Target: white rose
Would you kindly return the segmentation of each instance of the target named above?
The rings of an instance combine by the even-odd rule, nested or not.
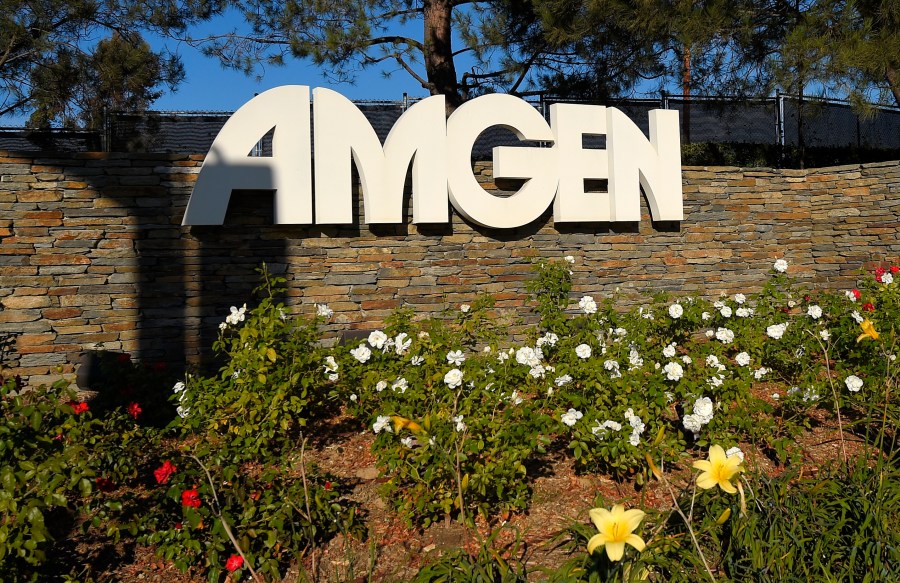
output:
[[[731,457],[736,456],[743,462],[745,459],[744,454],[739,447],[735,446],[736,447],[729,448],[725,453],[727,457]]]
[[[781,324],[777,324],[771,325],[767,327],[766,332],[768,336],[774,339],[781,339],[787,327],[787,323],[783,323]]]
[[[662,352],[664,357],[669,358],[673,358],[676,354],[676,343],[671,343],[665,347]]]
[[[723,306],[719,311],[722,316],[726,318],[730,318],[732,315],[732,309],[728,306]]]
[[[739,293],[734,296],[734,301],[739,304],[743,304],[746,300],[746,298],[744,294]]]
[[[328,304],[316,304],[316,310],[317,316],[326,318],[331,318],[333,315],[333,310],[329,308]]]
[[[663,369],[667,376],[667,379],[673,381],[677,381],[681,379],[683,375],[683,369],[679,363],[675,362],[668,362],[663,368]]]
[[[561,421],[565,424],[570,427],[574,426],[579,419],[583,417],[583,413],[571,407],[567,412],[561,415]]]
[[[708,423],[713,417],[714,406],[710,398],[706,397],[701,397],[696,400],[693,407],[693,411],[694,415],[699,416],[704,423]]]
[[[391,424],[391,416],[378,416],[375,423],[373,425],[373,429],[374,433],[378,434],[382,431],[389,433],[394,433]]]
[[[811,305],[808,307],[807,314],[813,319],[817,319],[821,317],[823,312],[820,306],[816,305]]]
[[[735,360],[740,366],[749,366],[751,359],[747,352],[742,352],[736,355]]]
[[[371,346],[380,350],[384,345],[388,338],[386,334],[383,331],[378,330],[371,332],[368,337],[368,341]]]
[[[890,273],[885,273],[882,277],[882,283],[886,285],[892,284],[894,280],[892,274]]]
[[[518,349],[515,354],[516,356],[516,361],[520,364],[529,366],[533,366],[540,363],[533,348],[526,346]]]
[[[556,386],[561,387],[569,383],[573,380],[570,375],[566,374],[555,379]]]
[[[394,345],[395,349],[397,355],[402,355],[406,353],[411,345],[412,340],[408,338],[408,334],[404,332],[400,332],[397,336],[394,341]]]
[[[567,263],[572,264],[576,263],[575,262],[575,260],[574,256],[570,255],[566,256],[565,255],[564,259]]]
[[[590,357],[592,352],[590,346],[586,344],[581,344],[576,347],[575,351],[577,356],[582,359],[586,359]]]
[[[684,416],[683,421],[683,426],[689,431],[695,434],[699,433],[702,428],[702,423],[699,417],[693,414],[689,414]]]
[[[676,303],[670,305],[668,311],[670,317],[674,319],[680,318],[683,314],[683,308],[680,304]]]
[[[360,344],[358,348],[350,350],[350,354],[357,360],[361,363],[367,362],[371,356],[371,350],[364,344]]]
[[[596,313],[597,309],[597,305],[594,299],[590,296],[583,296],[579,302],[579,306],[585,314],[592,314]]]
[[[822,340],[826,341],[830,340],[831,336],[831,333],[826,329],[822,330],[821,330],[819,334],[822,339]]]
[[[449,352],[446,356],[447,362],[456,366],[460,366],[465,360],[465,356],[461,350],[455,350]]]
[[[788,268],[788,264],[786,260],[782,259],[777,259],[773,266],[776,271],[780,273],[785,273]]]
[[[716,332],[715,337],[720,341],[725,344],[729,344],[735,339],[734,332],[729,329],[720,327]]]
[[[457,388],[462,384],[463,374],[459,369],[454,368],[444,375],[444,380],[445,384],[447,384],[449,388]]]
[[[856,392],[860,391],[863,385],[863,381],[855,375],[849,375],[845,380],[845,384],[850,392]]]

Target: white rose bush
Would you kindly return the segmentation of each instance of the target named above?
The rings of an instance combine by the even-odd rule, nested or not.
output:
[[[573,291],[571,265],[561,259],[543,261],[528,284],[534,317],[498,312],[489,296],[466,298],[464,310],[458,300],[442,315],[424,320],[407,307],[345,342],[322,343],[318,326],[332,326],[333,313],[312,305],[305,320],[269,298],[243,312],[244,320],[221,328],[214,347],[225,362],[218,375],[186,377],[176,404],[191,413],[177,422],[185,434],[214,434],[247,450],[246,457],[280,453],[326,410],[340,410],[369,438],[382,480],[381,495],[411,524],[422,527],[450,518],[469,524],[527,510],[534,484],[532,469],[548,462],[548,452],[567,458],[577,472],[595,473],[644,485],[657,478],[651,459],[677,465],[710,455],[709,467],[727,463],[741,451],[741,464],[751,464],[757,447],[768,452],[774,463],[787,464],[801,456],[795,437],[815,420],[827,417],[860,427],[860,435],[885,436],[883,418],[900,422],[896,401],[888,390],[897,380],[896,322],[900,321],[900,291],[887,267],[878,277],[866,272],[852,290],[808,290],[795,283],[789,262],[778,260],[764,285],[712,298],[660,295],[628,308],[615,296],[606,298],[594,290]],[[719,480],[723,491],[733,486],[730,479]]]

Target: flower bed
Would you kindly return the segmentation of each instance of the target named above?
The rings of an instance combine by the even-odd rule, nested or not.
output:
[[[895,265],[860,275],[859,287],[835,294],[801,289],[791,281],[789,264],[778,259],[762,293],[715,299],[657,296],[630,311],[621,311],[615,297],[571,299],[571,258],[537,264],[529,287],[541,322],[528,332],[528,342],[511,345],[489,297],[478,297],[437,319],[422,319],[402,308],[362,342],[326,347],[317,327],[332,316],[326,305],[311,316],[292,316],[277,299],[282,281],[264,272],[257,305],[231,308],[214,345],[223,365],[215,376],[188,375],[174,384],[168,403],[152,398],[162,380],[124,357],[116,363],[128,385],[89,403],[75,402],[62,384],[21,395],[13,378],[3,385],[4,424],[2,486],[0,537],[0,576],[43,577],[49,557],[76,522],[95,539],[125,540],[151,546],[166,562],[213,580],[246,576],[279,581],[291,566],[315,573],[316,553],[337,541],[365,540],[367,523],[349,479],[322,471],[313,461],[335,437],[320,429],[340,422],[370,436],[382,498],[413,533],[455,520],[470,535],[472,545],[435,557],[412,577],[421,581],[480,574],[483,580],[533,580],[563,581],[752,579],[776,581],[820,575],[856,579],[873,572],[879,581],[896,578],[900,489],[895,461],[897,327],[900,305]],[[552,463],[566,463],[581,476],[604,476],[639,494],[599,498],[558,539],[572,556],[547,564],[541,576],[503,526],[534,509],[535,478]],[[839,449],[814,482],[801,473],[807,453],[798,442],[823,425],[837,428]],[[863,545],[852,553],[833,551]]]

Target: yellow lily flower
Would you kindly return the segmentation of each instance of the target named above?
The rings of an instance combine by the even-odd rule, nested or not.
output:
[[[395,432],[399,433],[400,430],[405,428],[415,433],[422,433],[424,430],[419,424],[409,419],[399,416],[392,416]]]
[[[622,558],[626,542],[641,552],[645,547],[645,543],[641,537],[633,533],[646,514],[639,509],[624,510],[624,506],[616,504],[611,510],[600,508],[594,508],[589,511],[589,516],[599,532],[588,541],[587,550],[590,555],[599,547],[605,547],[608,558],[612,561],[617,561]]]
[[[709,451],[709,456],[707,460],[699,460],[693,463],[694,468],[702,470],[696,481],[697,485],[703,489],[709,489],[718,486],[727,493],[733,494],[737,492],[736,487],[730,482],[737,474],[744,470],[741,466],[742,460],[737,456],[728,457],[722,447],[718,445],[712,445]]]
[[[868,338],[874,340],[878,340],[880,334],[875,330],[874,325],[869,319],[866,319],[859,325],[863,332],[857,339],[857,343],[864,339]]]

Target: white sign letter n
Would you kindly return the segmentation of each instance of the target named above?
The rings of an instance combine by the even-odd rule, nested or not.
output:
[[[275,190],[275,224],[312,224],[312,204],[309,87],[289,84],[262,93],[245,104],[231,116],[215,139],[205,159],[182,221],[183,225],[223,225],[232,190]],[[253,157],[249,155],[261,138],[273,127],[272,157]]]
[[[609,171],[609,191],[611,199],[611,221],[640,221],[640,186],[644,188],[653,221],[683,221],[683,197],[681,175],[680,135],[677,110],[652,110],[649,114],[650,140],[646,138],[638,127],[622,112],[614,108],[607,108]]]

